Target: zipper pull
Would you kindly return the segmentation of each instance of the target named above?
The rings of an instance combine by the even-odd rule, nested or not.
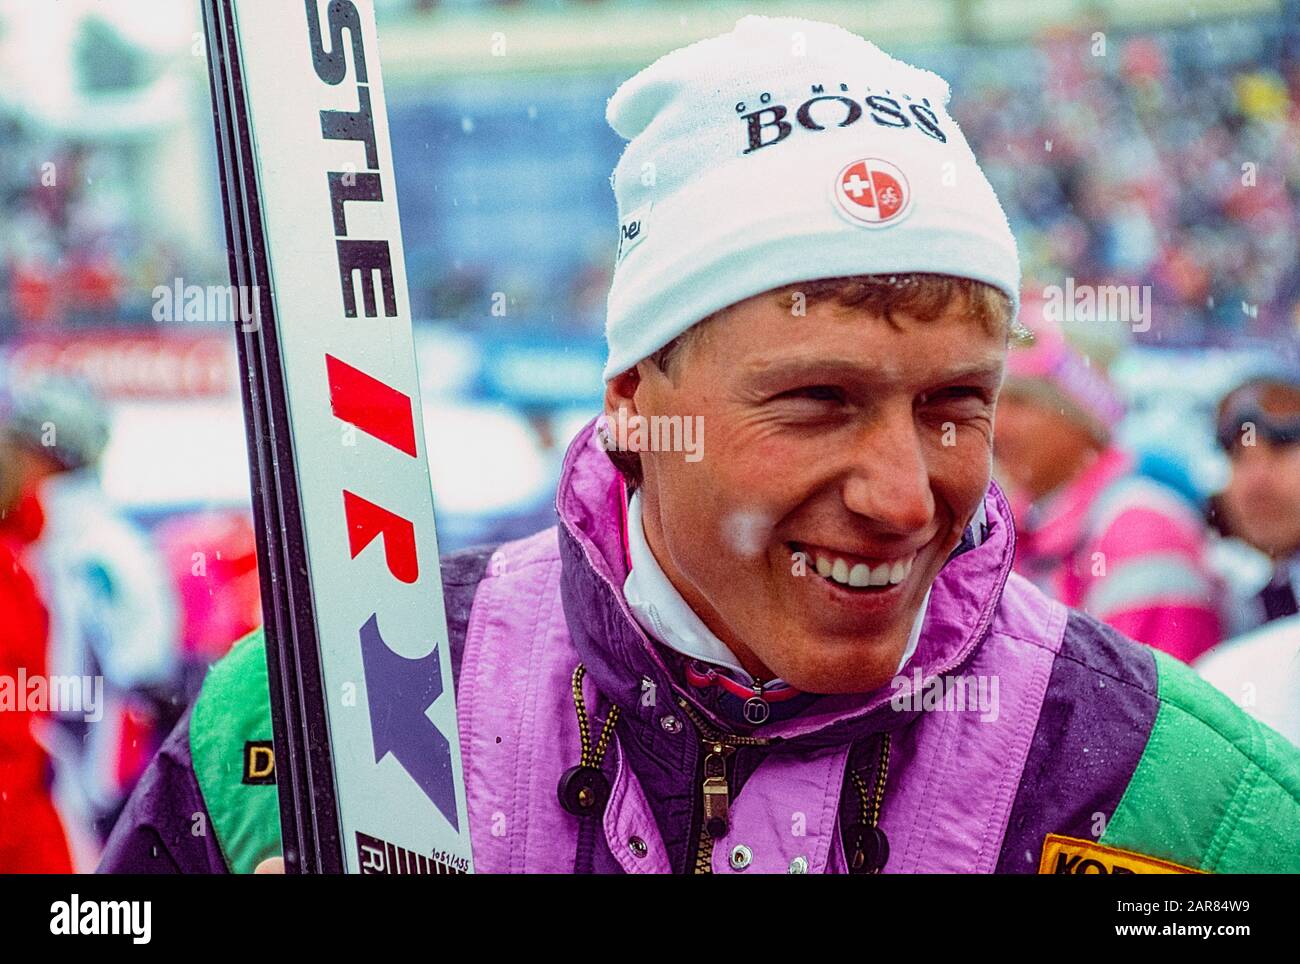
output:
[[[770,706],[764,698],[764,682],[755,678],[752,685],[754,695],[747,700],[743,707],[743,715],[747,722],[754,725],[758,725],[766,722],[770,715]]]
[[[728,816],[729,806],[729,787],[727,781],[725,747],[720,743],[712,743],[704,764],[703,795],[703,810],[704,828],[710,837],[716,839],[726,835],[729,828]]]

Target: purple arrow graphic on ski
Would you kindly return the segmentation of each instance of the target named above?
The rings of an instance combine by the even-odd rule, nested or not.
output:
[[[424,713],[443,691],[439,653],[436,646],[425,658],[409,659],[392,651],[383,640],[377,624],[377,614],[373,614],[359,631],[375,759],[377,764],[390,752],[455,829],[459,830],[450,742]]]

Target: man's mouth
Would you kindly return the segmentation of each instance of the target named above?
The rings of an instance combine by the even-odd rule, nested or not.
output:
[[[795,552],[802,552],[818,576],[842,586],[855,589],[882,590],[900,584],[910,575],[917,553],[888,558],[882,557],[868,557],[816,545],[792,542],[788,544]]]

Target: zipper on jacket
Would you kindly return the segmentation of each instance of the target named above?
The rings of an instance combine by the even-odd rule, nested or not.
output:
[[[730,793],[727,759],[741,746],[770,746],[775,740],[723,733],[712,726],[699,715],[684,698],[678,697],[677,702],[699,732],[704,753],[701,782],[702,807],[696,842],[693,870],[694,874],[711,874],[714,842],[717,837],[725,836],[729,828]]]

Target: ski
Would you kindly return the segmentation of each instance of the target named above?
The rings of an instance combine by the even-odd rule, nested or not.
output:
[[[473,868],[414,345],[373,5],[372,0],[202,0],[231,283],[257,310],[236,325],[266,637],[277,784],[286,870],[303,873],[465,873]]]

